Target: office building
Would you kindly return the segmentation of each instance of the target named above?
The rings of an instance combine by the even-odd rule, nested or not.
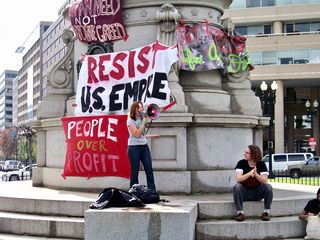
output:
[[[62,12],[69,1],[67,0],[61,7],[58,12],[58,18],[54,23],[41,21],[32,32],[22,46],[17,47],[17,53],[23,54],[22,61],[22,66],[19,70],[18,75],[18,82],[17,121],[17,125],[28,122],[28,121],[37,119],[38,105],[39,101],[42,100],[46,84],[47,75],[53,65],[63,57],[66,51],[65,46],[61,38],[61,35],[64,29],[68,27],[71,24],[64,20],[62,16]]]
[[[0,76],[0,130],[5,130],[3,129],[9,128],[13,126],[13,83],[17,75],[17,71],[9,70],[5,70]]]
[[[38,106],[38,101],[40,100],[42,93],[42,80],[41,82],[42,70],[41,66],[42,60],[42,37],[44,32],[48,29],[52,22],[40,22],[32,32],[26,42],[21,47],[25,49],[26,53],[22,56],[22,66],[18,72],[18,119],[18,124],[30,121],[31,120],[36,119],[36,115]]]
[[[274,152],[303,152],[313,150],[319,155],[319,114],[317,110],[317,103],[319,102],[320,90],[320,0],[237,0],[232,3],[229,10],[228,8],[223,17],[232,19],[235,25],[235,30],[239,33],[247,36],[247,48],[255,68],[250,75],[254,92],[261,96],[260,84],[264,81],[270,86],[273,81],[277,82],[276,101],[271,116],[274,120],[274,125],[270,125],[272,129],[271,143],[274,147]],[[268,148],[269,135],[264,133],[264,149]]]

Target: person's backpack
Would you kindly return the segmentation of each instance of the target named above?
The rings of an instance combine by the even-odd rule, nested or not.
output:
[[[143,207],[145,206],[141,200],[134,195],[128,192],[115,188],[105,188],[99,195],[98,199],[90,205],[90,209],[101,209],[111,207]]]
[[[148,188],[147,186],[138,184],[134,184],[129,191],[129,193],[131,193],[137,197],[144,203],[146,204],[151,203],[157,203],[160,201],[160,197],[158,193]]]

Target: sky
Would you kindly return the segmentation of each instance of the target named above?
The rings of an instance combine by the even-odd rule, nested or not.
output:
[[[50,21],[54,22],[58,17],[58,11],[65,1],[66,0],[7,0],[1,1],[0,16],[0,40],[1,38],[0,47],[0,75],[5,70],[17,70],[21,64],[19,61],[19,54],[15,53],[15,50],[22,45],[40,21]]]

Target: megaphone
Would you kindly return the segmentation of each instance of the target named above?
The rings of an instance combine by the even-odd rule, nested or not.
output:
[[[155,119],[159,118],[160,114],[160,109],[158,105],[156,104],[149,104],[146,111],[146,116],[150,118],[152,120],[157,120]]]

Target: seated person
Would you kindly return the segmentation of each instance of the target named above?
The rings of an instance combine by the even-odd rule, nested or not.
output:
[[[310,215],[314,216],[318,215],[320,218],[320,187],[317,192],[317,198],[310,200],[302,211],[298,216],[300,220],[306,220]]]
[[[269,174],[267,168],[265,164],[262,160],[262,154],[260,148],[256,145],[249,145],[246,149],[244,153],[244,159],[240,160],[235,167],[236,171],[236,178],[237,184],[233,188],[233,196],[235,205],[237,210],[236,221],[244,221],[245,217],[243,210],[243,201],[260,201],[263,197],[264,201],[264,211],[260,218],[264,221],[270,221],[270,209],[273,197],[273,190],[271,185],[267,183]]]

